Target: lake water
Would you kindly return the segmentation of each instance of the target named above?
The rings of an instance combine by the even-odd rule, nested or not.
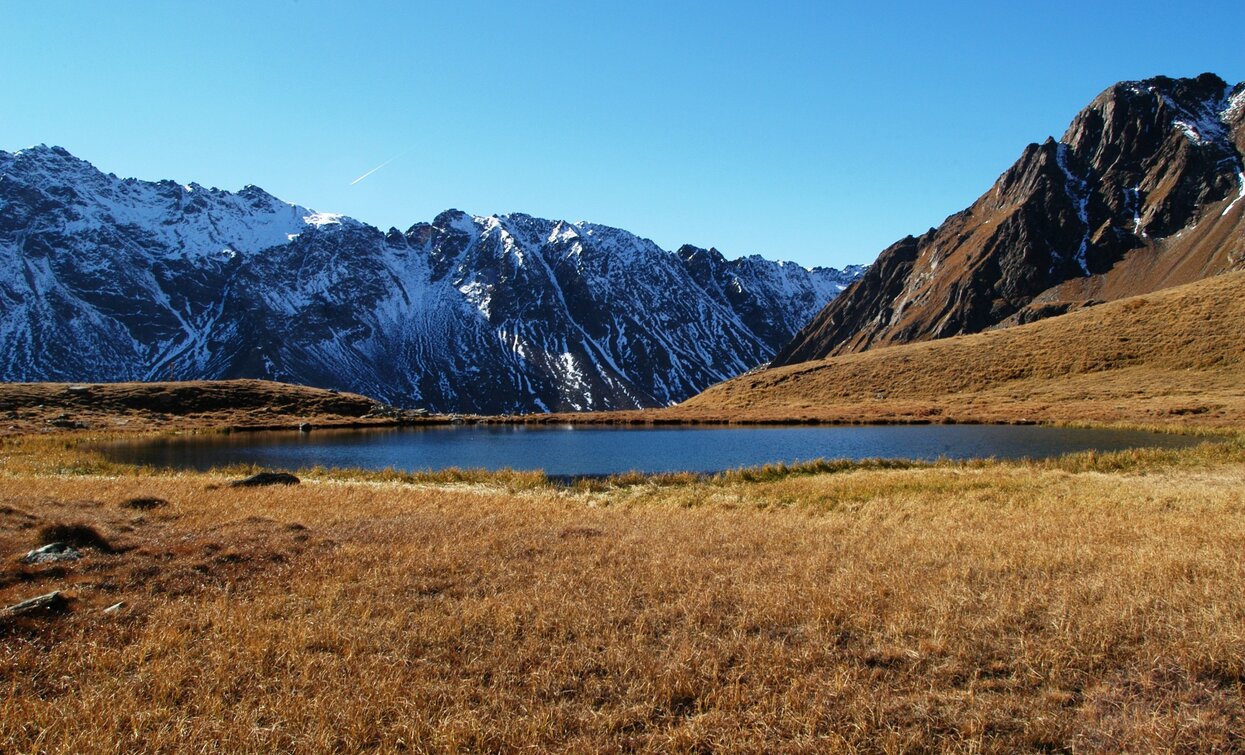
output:
[[[291,470],[315,466],[417,471],[450,468],[542,470],[552,476],[589,476],[627,472],[714,472],[734,468],[827,459],[900,459],[1043,458],[1087,450],[1112,451],[1140,447],[1184,447],[1199,441],[1192,437],[1121,430],[989,425],[715,427],[709,426],[644,428],[600,426],[560,426],[484,425],[356,430],[320,430],[309,433],[271,432],[185,437],[119,444],[104,449],[107,456],[117,462],[199,470],[234,464],[253,464],[272,469]]]

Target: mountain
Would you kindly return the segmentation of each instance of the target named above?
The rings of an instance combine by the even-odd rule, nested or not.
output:
[[[1112,85],[1077,115],[1061,139],[1031,145],[977,202],[919,237],[906,237],[884,251],[861,279],[816,316],[771,362],[775,367],[883,346],[941,338],[1034,321],[1089,305],[1178,285],[1245,266],[1245,84],[1229,85],[1211,73],[1191,79],[1156,78]]]
[[[361,393],[404,406],[483,413],[634,408],[667,405],[766,361],[801,325],[864,270],[813,269],[751,257],[729,261],[716,251],[685,247],[672,253],[625,231],[600,225],[544,220],[520,214],[478,217],[452,210],[402,232],[286,203],[251,185],[236,193],[196,185],[119,179],[54,146],[0,153],[0,381],[118,381],[265,378]]]

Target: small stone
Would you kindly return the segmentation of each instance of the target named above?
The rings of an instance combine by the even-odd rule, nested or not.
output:
[[[77,560],[83,557],[82,553],[65,542],[54,542],[30,551],[22,558],[22,562],[28,564],[50,563],[64,561]]]
[[[302,433],[310,433],[313,428],[312,424],[308,422],[303,422],[298,426],[298,430]]]
[[[125,601],[120,601],[104,609],[103,608],[103,612],[107,614],[113,614],[119,612],[121,608],[125,606]]]
[[[262,472],[244,479],[231,482],[229,487],[252,487],[276,485],[296,485],[301,483],[300,479],[294,475],[282,472]]]
[[[63,417],[59,417],[46,422],[49,426],[62,429],[82,429],[86,427],[83,423],[79,422]]]

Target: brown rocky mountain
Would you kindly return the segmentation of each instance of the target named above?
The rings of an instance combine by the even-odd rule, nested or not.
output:
[[[775,367],[894,344],[935,339],[1033,321],[1103,301],[1149,292],[1245,267],[1245,83],[1230,85],[1211,73],[1188,79],[1156,78],[1112,85],[1078,114],[1060,140],[1028,145],[1018,161],[975,203],[919,237],[906,237],[885,250],[862,278],[820,312],[773,360]]]

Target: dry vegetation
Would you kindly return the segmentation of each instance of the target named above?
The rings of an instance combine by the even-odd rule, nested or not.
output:
[[[717,385],[672,410],[631,415],[631,420],[899,422],[1074,422],[1085,421],[1242,427],[1245,416],[1245,273],[1231,273],[1153,294],[1112,302],[1033,324],[964,337],[887,348],[758,372]],[[626,413],[611,416],[627,422]]]
[[[129,433],[158,430],[291,429],[305,422],[320,427],[358,427],[439,421],[435,418],[412,416],[360,395],[260,380],[228,380],[174,382],[81,384],[59,383],[0,383],[0,436],[86,429]]]
[[[1181,451],[1088,454],[1039,464],[842,464],[696,478],[620,479],[564,489],[530,475],[425,477],[318,473],[296,487],[233,489],[214,475],[125,474],[54,437],[4,440],[0,488],[0,605],[58,588],[74,598],[65,614],[7,621],[0,630],[0,749],[5,752],[483,750],[835,752],[928,750],[1229,751],[1245,746],[1245,438]],[[100,537],[81,562],[33,567],[16,562],[60,525]]]

